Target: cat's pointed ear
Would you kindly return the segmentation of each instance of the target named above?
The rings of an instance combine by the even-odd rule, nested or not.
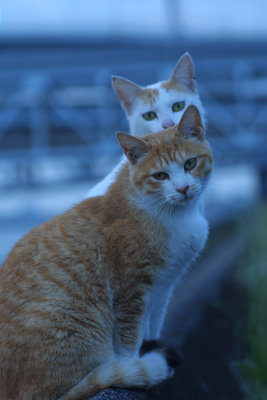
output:
[[[204,134],[204,130],[201,119],[200,114],[198,110],[194,105],[190,105],[185,111],[182,117],[178,126],[178,131],[186,138],[194,138],[194,137],[199,140],[204,140],[205,136]]]
[[[125,110],[128,115],[131,111],[133,103],[137,96],[142,93],[142,88],[137,85],[134,83],[124,78],[117,76],[113,76],[112,79],[112,83],[113,87],[121,102],[122,106]]]
[[[140,138],[134,137],[130,135],[123,132],[117,132],[116,135],[121,147],[123,148],[125,154],[128,159],[132,164],[136,164],[138,160],[146,154],[147,154],[149,150],[146,142]]]
[[[197,93],[196,83],[195,70],[193,62],[191,56],[187,52],[183,55],[182,55],[177,64],[174,70],[170,79],[170,82],[175,84],[176,83],[181,84],[185,86],[191,90],[192,92]]]

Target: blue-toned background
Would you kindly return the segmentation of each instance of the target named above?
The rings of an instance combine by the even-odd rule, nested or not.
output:
[[[207,214],[211,224],[217,225],[229,220],[257,201],[261,192],[266,191],[267,109],[267,28],[266,23],[267,3],[258,0],[252,3],[248,1],[175,1],[167,0],[126,2],[121,0],[77,1],[26,0],[1,2],[2,10],[0,56],[0,261],[1,264],[14,242],[35,225],[62,211],[81,200],[91,186],[109,172],[122,154],[114,136],[117,130],[129,131],[126,117],[111,86],[111,75],[121,75],[141,85],[146,85],[169,77],[178,59],[185,51],[189,51],[195,63],[199,93],[207,113],[207,135],[215,152],[216,168],[209,190]]]
[[[210,237],[205,250],[172,297],[162,334],[164,341],[185,353],[184,363],[178,370],[174,379],[161,388],[161,397],[154,394],[149,398],[158,399],[173,398],[207,400],[221,399],[240,400],[251,383],[242,381],[240,365],[235,360],[249,359],[245,366],[257,383],[252,388],[253,398],[267,399],[266,372],[267,368],[266,347],[267,325],[266,313],[267,255],[266,197],[267,189],[267,2],[263,0],[201,0],[74,0],[3,0],[1,5],[0,76],[0,267],[15,242],[35,226],[62,212],[84,198],[89,189],[107,174],[120,159],[121,151],[114,134],[119,130],[128,131],[127,119],[111,86],[111,75],[120,75],[144,86],[168,78],[181,55],[189,50],[195,65],[198,88],[206,114],[207,127],[206,133],[215,155],[214,172],[207,192],[205,212],[211,227]],[[263,382],[264,392],[260,398],[260,377]],[[246,343],[251,351],[243,351]]]

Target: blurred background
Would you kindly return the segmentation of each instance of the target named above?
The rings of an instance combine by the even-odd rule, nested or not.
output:
[[[130,2],[119,0],[75,0],[3,0],[1,4],[0,82],[0,266],[15,242],[24,234],[38,224],[65,210],[82,199],[90,188],[110,171],[120,158],[121,152],[114,134],[119,130],[129,131],[125,115],[111,86],[111,75],[120,75],[144,86],[168,78],[181,55],[189,50],[195,64],[198,88],[203,105],[207,113],[207,135],[215,155],[215,171],[208,191],[206,213],[216,237],[228,240],[221,256],[223,266],[231,253],[237,257],[235,263],[240,261],[240,242],[244,246],[256,219],[255,215],[258,210],[266,214],[265,202],[267,190],[267,23],[267,2],[260,0],[189,1],[183,0],[137,0]],[[266,248],[264,243],[260,263],[262,275],[266,270]],[[248,220],[242,227],[242,238],[237,243],[236,227]],[[235,226],[231,236],[225,226]],[[261,232],[261,237],[267,237],[265,224]]]

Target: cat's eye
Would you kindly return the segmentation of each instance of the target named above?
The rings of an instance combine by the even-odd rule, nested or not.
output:
[[[155,112],[151,111],[146,113],[145,113],[142,115],[145,120],[149,121],[154,120],[157,116]]]
[[[176,112],[183,110],[184,106],[185,106],[185,102],[183,101],[179,101],[181,102],[174,103],[172,107],[172,109],[175,113]]]
[[[162,180],[169,179],[169,175],[167,173],[163,172],[158,172],[160,173],[156,173],[152,175],[156,180]]]
[[[184,167],[184,169],[188,171],[188,170],[192,170],[196,165],[196,158],[191,158],[193,159],[189,159],[185,162]]]

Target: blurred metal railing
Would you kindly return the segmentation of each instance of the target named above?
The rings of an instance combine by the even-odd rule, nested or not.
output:
[[[51,179],[70,179],[104,174],[110,167],[108,160],[116,160],[120,153],[115,137],[116,130],[128,130],[128,125],[123,111],[111,86],[111,74],[123,75],[141,85],[145,85],[167,78],[173,70],[175,63],[167,60],[161,61],[160,51],[153,61],[140,61],[141,57],[124,64],[120,60],[114,61],[109,51],[98,65],[64,64],[64,59],[55,66],[49,68],[46,61],[46,65],[38,64],[8,69],[0,65],[0,81],[4,83],[0,89],[0,186],[21,183],[34,183]],[[194,58],[197,74],[199,92],[207,114],[208,127],[207,132],[217,157],[217,162],[231,162],[250,161],[259,165],[262,171],[266,171],[267,159],[266,155],[267,147],[267,57],[263,54],[258,57],[251,58],[241,57],[216,58],[216,53],[213,58]],[[63,175],[56,168],[60,161],[65,171]],[[56,165],[48,174],[46,165]],[[138,54],[138,49],[133,50]]]

